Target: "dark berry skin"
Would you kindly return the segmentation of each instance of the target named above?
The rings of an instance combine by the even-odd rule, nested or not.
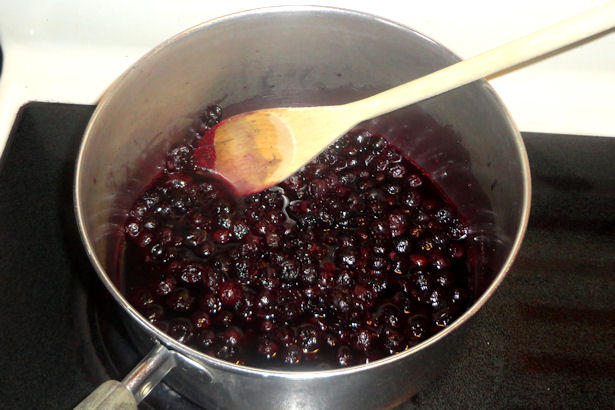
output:
[[[236,304],[241,299],[243,292],[241,286],[237,282],[233,281],[227,281],[222,284],[219,289],[220,299],[223,305],[227,306],[231,306]]]
[[[352,335],[351,340],[352,346],[358,351],[364,352],[373,350],[376,346],[378,335],[374,331],[364,328],[359,329]]]
[[[341,367],[348,367],[352,365],[353,363],[353,353],[351,349],[347,346],[343,345],[338,350],[337,348],[336,357],[337,364]]]
[[[316,350],[320,347],[322,336],[319,330],[312,326],[304,326],[299,329],[297,333],[297,338],[299,346],[302,348],[304,353],[312,352]]]
[[[318,369],[350,366],[368,363],[414,346],[452,323],[472,302],[468,270],[468,227],[427,176],[383,138],[366,131],[354,132],[340,139],[293,176],[268,190],[238,198],[226,184],[196,165],[193,154],[204,134],[222,119],[221,107],[209,106],[199,117],[186,141],[173,146],[167,154],[163,172],[153,180],[128,211],[123,230],[126,240],[126,282],[129,300],[147,320],[179,341],[218,358],[240,364],[277,369]]]
[[[180,279],[184,282],[188,284],[194,284],[199,283],[203,275],[204,269],[200,265],[196,264],[187,264],[182,270],[180,274]]]
[[[143,309],[147,307],[155,302],[154,296],[150,290],[146,289],[137,289],[132,295],[130,299],[132,304],[138,309]]]
[[[189,311],[192,307],[195,299],[191,292],[184,288],[177,288],[169,294],[166,299],[166,303],[169,308],[174,311],[181,312]]]
[[[205,313],[207,312],[196,312],[192,317],[192,323],[194,328],[198,330],[203,330],[209,328],[212,324],[212,320],[209,314]]]
[[[290,345],[282,352],[281,359],[283,364],[290,366],[296,366],[300,364],[303,357],[302,350],[298,346],[294,345]]]
[[[153,290],[156,295],[162,296],[167,295],[174,290],[177,284],[177,280],[173,276],[169,275],[159,281],[155,282],[153,286]]]
[[[185,343],[189,342],[193,335],[192,332],[193,328],[192,324],[189,320],[181,318],[176,318],[169,323],[169,327],[167,331],[170,336],[176,339],[181,343]]]
[[[258,344],[256,349],[258,353],[268,360],[275,358],[279,351],[279,345],[270,339],[271,338],[264,337]]]

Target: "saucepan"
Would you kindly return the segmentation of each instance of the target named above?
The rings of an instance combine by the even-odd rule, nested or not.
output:
[[[76,165],[75,190],[75,209],[82,240],[96,272],[123,312],[123,319],[136,346],[143,352],[144,360],[122,381],[107,381],[81,405],[87,407],[134,406],[161,380],[200,406],[215,408],[358,408],[392,407],[406,400],[448,365],[463,344],[463,334],[472,317],[496,291],[518,252],[527,223],[530,204],[530,176],[526,153],[519,133],[504,106],[488,82],[482,80],[374,120],[365,125],[389,137],[439,185],[469,223],[470,237],[477,251],[473,263],[475,301],[466,313],[434,337],[401,353],[368,364],[337,370],[313,371],[274,371],[223,362],[180,343],[154,327],[132,307],[123,294],[123,272],[118,261],[122,238],[122,224],[134,199],[163,164],[165,151],[182,137],[183,132],[209,103],[253,109],[282,104],[306,105],[343,103],[398,85],[460,60],[442,45],[409,28],[369,14],[336,8],[287,6],[253,10],[221,17],[186,30],[149,52],[113,83],[98,104],[85,133]],[[403,131],[409,127],[420,130],[410,138]]]

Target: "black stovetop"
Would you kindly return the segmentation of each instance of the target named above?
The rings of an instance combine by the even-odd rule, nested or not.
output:
[[[513,268],[497,292],[476,316],[462,347],[463,354],[448,370],[402,408],[615,408],[615,171],[615,139],[558,135],[523,134],[532,167],[533,196],[532,213],[524,244]],[[71,408],[107,378],[121,379],[140,358],[120,323],[117,308],[98,280],[85,255],[77,232],[72,207],[73,168],[81,136],[94,107],[45,103],[31,103],[22,110],[0,164],[0,409]],[[195,407],[162,384],[156,388],[143,408],[191,408]]]

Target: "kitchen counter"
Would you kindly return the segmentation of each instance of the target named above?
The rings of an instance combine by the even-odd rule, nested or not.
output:
[[[525,133],[524,137],[531,165],[533,189],[532,211],[526,238],[514,266],[498,290],[473,320],[459,357],[445,373],[401,408],[612,408],[615,404],[615,251],[615,138]],[[24,108],[0,163],[0,262],[0,408],[71,408],[106,378],[122,378],[140,356],[131,349],[115,307],[90,266],[77,233],[72,208],[72,182],[74,164],[80,138],[94,107],[90,106],[34,102]],[[143,408],[191,408],[164,385],[157,387]]]

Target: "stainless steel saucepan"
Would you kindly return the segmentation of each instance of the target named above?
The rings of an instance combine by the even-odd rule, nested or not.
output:
[[[232,364],[208,356],[170,338],[144,319],[127,301],[122,292],[121,250],[122,224],[128,209],[146,183],[156,174],[170,145],[177,142],[200,110],[210,103],[254,109],[283,103],[300,104],[342,103],[380,91],[456,62],[458,58],[441,45],[408,28],[371,15],[335,8],[294,6],[259,9],[218,18],[185,31],[157,47],[132,66],[108,89],[93,115],[85,133],[76,166],[75,207],[82,240],[99,277],[125,313],[124,321],[145,359],[123,382],[106,382],[82,404],[83,408],[134,406],[162,379],[181,394],[206,408],[370,408],[391,407],[411,397],[453,358],[469,320],[495,291],[513,262],[526,227],[530,203],[530,180],[528,163],[521,137],[504,106],[486,81],[479,81],[372,121],[368,126],[383,133],[432,176],[470,223],[474,248],[478,250],[473,269],[477,300],[461,318],[427,341],[402,353],[368,364],[345,369],[307,372],[273,371]],[[403,129],[420,125],[421,131],[408,139]]]

